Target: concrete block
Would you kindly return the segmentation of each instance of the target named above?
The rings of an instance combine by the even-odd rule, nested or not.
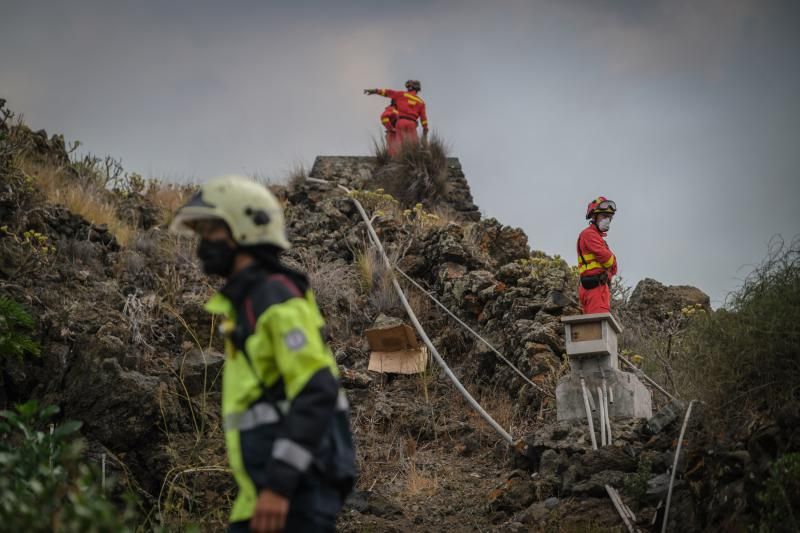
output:
[[[602,382],[604,375],[608,387],[613,396],[614,402],[609,404],[609,419],[651,418],[652,414],[652,399],[650,391],[644,386],[634,374],[613,369],[607,369],[590,371],[586,369],[582,373],[585,380],[588,394],[593,394],[593,401],[596,408],[599,403],[596,392],[598,386],[602,386]],[[585,419],[586,415],[580,381],[580,373],[574,370],[560,380],[556,390],[557,420]],[[595,422],[595,429],[599,428],[599,408],[591,412]]]

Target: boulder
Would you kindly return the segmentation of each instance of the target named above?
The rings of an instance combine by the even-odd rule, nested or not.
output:
[[[639,313],[654,320],[664,320],[672,313],[679,313],[683,308],[697,305],[707,311],[711,310],[709,296],[697,288],[690,286],[667,286],[653,279],[647,278],[639,282],[632,293],[626,307],[633,312]]]

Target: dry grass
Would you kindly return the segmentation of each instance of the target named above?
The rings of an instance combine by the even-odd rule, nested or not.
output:
[[[187,202],[189,198],[196,190],[196,186],[192,185],[185,185],[170,183],[164,183],[157,180],[151,180],[148,183],[144,196],[147,201],[159,209],[162,213],[162,223],[167,224],[171,221],[172,217],[177,210]]]
[[[438,477],[435,473],[429,474],[420,469],[413,459],[406,462],[403,469],[405,476],[405,496],[434,495],[439,490],[439,482]]]
[[[365,245],[365,247],[354,254],[359,277],[360,288],[367,297],[370,309],[375,315],[395,309],[401,305],[392,283],[393,275],[388,269],[379,251],[374,247]],[[396,258],[393,259],[391,252],[389,258],[391,263],[396,265]]]
[[[447,158],[449,149],[444,140],[434,134],[430,137],[428,142],[423,144],[413,143],[404,143],[397,154],[389,159],[382,144],[375,143],[375,155],[380,165],[373,178],[373,182],[384,189],[407,208],[421,202],[430,205],[438,204],[448,193],[448,175]]]
[[[115,206],[108,198],[107,191],[68,182],[60,168],[40,163],[23,161],[22,170],[34,179],[37,187],[46,197],[50,203],[63,205],[72,212],[81,216],[91,223],[97,225],[106,225],[110,231],[121,245],[126,246],[136,233],[135,228],[120,219]]]
[[[301,187],[305,182],[308,175],[308,171],[302,163],[298,163],[291,168],[287,174],[286,182],[288,189],[294,191]]]

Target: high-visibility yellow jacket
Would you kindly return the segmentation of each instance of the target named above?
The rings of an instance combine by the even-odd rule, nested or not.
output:
[[[577,244],[578,262],[578,268],[580,276],[590,276],[607,272],[609,280],[617,273],[618,267],[616,257],[610,249],[604,238],[606,233],[600,231],[594,223],[591,223],[580,233]]]
[[[290,499],[298,485],[320,462],[320,448],[331,448],[323,445],[336,413],[344,413],[345,438],[350,442],[349,454],[342,463],[347,463],[352,454],[352,441],[346,415],[346,399],[340,392],[335,361],[323,337],[324,322],[310,290],[301,291],[295,282],[282,274],[269,274],[259,267],[250,267],[236,274],[206,305],[207,311],[223,316],[221,331],[225,334],[226,358],[223,374],[222,409],[229,462],[239,489],[230,517],[231,522],[249,519],[253,514],[258,492],[263,489],[269,489]]]

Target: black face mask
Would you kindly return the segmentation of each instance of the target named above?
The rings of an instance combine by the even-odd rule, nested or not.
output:
[[[230,245],[227,241],[221,240],[209,240],[201,239],[197,248],[197,255],[202,263],[203,271],[208,275],[217,275],[226,277],[232,272],[236,249]]]

